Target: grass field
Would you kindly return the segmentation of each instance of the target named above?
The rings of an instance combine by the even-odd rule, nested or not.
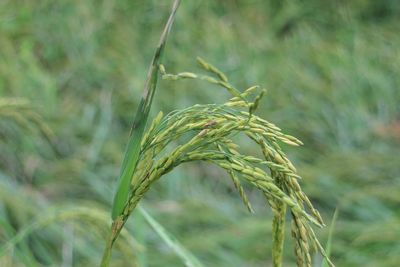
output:
[[[331,257],[336,266],[397,266],[400,259],[400,59],[400,2],[395,0],[309,1],[245,0],[208,1],[183,1],[168,40],[163,61],[169,72],[197,71],[196,57],[201,56],[222,70],[241,91],[257,83],[268,90],[256,114],[278,125],[284,132],[298,137],[305,144],[300,147],[282,146],[302,177],[301,186],[326,221],[327,227],[316,232],[325,246],[331,229]],[[171,1],[49,1],[17,1],[0,1],[0,266],[98,266],[109,227],[111,204],[133,117],[141,97],[149,64],[171,6]],[[141,204],[157,221],[205,266],[271,266],[271,211],[258,191],[248,186],[244,186],[256,213],[247,212],[232,183],[223,171],[202,163],[191,163],[180,167],[153,185]],[[111,266],[185,266],[183,262],[146,221],[146,217],[139,210],[134,212],[115,248]],[[150,115],[152,119],[161,110],[165,113],[197,104],[222,103],[230,97],[225,91],[200,81],[172,81],[160,80]],[[296,266],[289,226],[283,266]],[[251,154],[256,147],[242,139],[241,148]],[[336,208],[339,212],[334,229],[329,228]],[[315,266],[322,266],[320,255],[314,255]]]

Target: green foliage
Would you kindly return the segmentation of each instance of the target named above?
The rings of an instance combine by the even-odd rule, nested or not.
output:
[[[187,69],[197,54],[209,59],[226,72],[238,89],[243,90],[255,80],[267,87],[268,93],[261,101],[256,115],[267,118],[303,141],[305,145],[299,148],[283,147],[303,178],[304,190],[327,221],[337,206],[340,210],[332,240],[331,256],[337,266],[398,266],[400,251],[399,177],[400,163],[398,158],[400,82],[399,67],[400,43],[398,18],[400,5],[397,0],[316,1],[260,1],[209,1],[186,1],[180,8],[164,61],[170,70]],[[0,117],[0,247],[5,244],[40,215],[47,214],[55,206],[83,205],[83,201],[104,211],[110,211],[112,197],[132,119],[143,89],[147,68],[171,4],[163,1],[44,1],[3,1],[0,6],[0,99],[27,99],[31,107],[54,132],[54,137],[50,143],[35,123],[29,119],[29,130],[8,117]],[[224,174],[219,170],[200,163],[190,163],[179,167],[155,184],[144,199],[151,214],[189,250],[207,266],[271,266],[271,245],[264,241],[272,234],[271,213],[264,208],[264,200],[246,184],[242,185],[256,213],[251,215],[246,213],[231,181],[218,178]],[[70,226],[54,221],[52,225],[37,230],[0,258],[0,266],[69,266],[93,266],[97,265],[101,256],[105,231],[97,222],[76,220]],[[139,225],[137,220],[127,221],[127,232],[132,233],[139,227],[141,248],[132,253],[133,245],[120,240],[116,244],[113,262],[116,266],[126,266],[137,255],[146,266],[182,266],[181,260],[166,246],[146,224]],[[203,90],[204,83],[195,81],[172,82],[163,80],[154,100],[152,109],[166,112],[200,103],[222,103],[227,96],[222,90]],[[287,239],[284,252],[284,266],[295,266],[291,239]],[[252,147],[244,139],[237,138],[244,152],[253,154]],[[324,244],[328,238],[329,226],[317,232]]]

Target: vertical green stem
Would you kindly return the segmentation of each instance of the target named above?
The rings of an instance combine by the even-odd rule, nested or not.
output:
[[[112,248],[115,241],[123,227],[126,221],[127,217],[120,216],[115,220],[113,221],[109,234],[106,241],[106,245],[103,254],[101,262],[100,267],[108,267],[109,265],[112,253]]]
[[[272,251],[273,267],[282,267],[283,250],[284,240],[284,233],[286,206],[284,203],[277,203],[277,209],[275,212],[273,220],[273,229],[272,227],[273,235],[273,246]]]
[[[102,258],[101,262],[100,267],[108,267],[111,258],[112,250],[112,231],[110,231],[109,235],[107,238],[106,244]]]

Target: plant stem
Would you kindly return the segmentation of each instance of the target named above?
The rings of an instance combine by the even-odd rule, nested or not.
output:
[[[127,217],[120,216],[115,220],[113,221],[109,234],[107,238],[106,245],[103,254],[101,262],[100,267],[108,267],[111,258],[112,250],[113,245],[115,241],[123,227],[127,219]]]
[[[283,252],[285,225],[286,206],[284,203],[278,202],[276,204],[276,209],[273,220],[273,246],[272,251],[273,267],[282,267]]]
[[[112,251],[112,232],[111,230],[107,239],[106,246],[104,250],[101,262],[100,267],[108,267],[109,265],[110,260]]]

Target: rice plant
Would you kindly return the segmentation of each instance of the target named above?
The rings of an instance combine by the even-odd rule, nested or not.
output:
[[[190,69],[197,53],[215,64],[229,76],[229,81],[241,90],[256,82],[267,87],[268,91],[255,113],[271,121],[304,142],[302,147],[281,146],[304,179],[300,184],[329,226],[316,232],[326,251],[338,266],[397,266],[400,259],[400,163],[399,159],[400,75],[399,0],[336,1],[331,3],[316,1],[205,1],[184,1],[180,7],[172,37],[163,61],[170,73]],[[79,215],[67,221],[54,221],[34,231],[0,257],[0,266],[96,266],[100,259],[110,220],[109,211],[116,178],[131,118],[139,102],[151,51],[148,47],[154,42],[172,1],[121,1],[41,1],[40,5],[32,1],[2,1],[0,87],[0,249],[32,223],[46,217],[50,209],[83,208],[83,201],[93,202],[104,214],[103,220],[91,219]],[[263,195],[243,181],[242,184],[257,214],[247,215],[228,176],[207,163],[189,163],[175,169],[153,185],[140,204],[175,236],[207,266],[271,266],[272,211],[263,209]],[[129,266],[137,259],[140,266],[183,266],[172,247],[155,236],[138,209],[135,209],[114,246],[111,266]],[[161,81],[153,101],[150,122],[160,109],[165,113],[197,103],[225,103],[224,92],[198,81],[187,80],[182,82]],[[291,219],[287,213],[283,266],[295,266],[290,235]],[[28,113],[37,112],[54,132],[54,144],[51,148],[43,137],[43,131]],[[231,139],[238,144],[242,153],[261,156],[254,145],[239,134]],[[142,249],[125,242],[124,231],[136,237]],[[341,211],[332,235],[331,217],[336,206]],[[322,260],[319,255],[312,255],[313,265],[319,266]],[[169,150],[188,139],[169,144]],[[15,116],[25,117],[19,122]]]
[[[32,131],[39,130],[41,134],[45,137],[50,141],[53,137],[53,133],[47,124],[46,124],[41,116],[35,109],[28,99],[23,98],[11,97],[2,97],[0,100],[0,122],[4,121],[11,122],[24,129]],[[6,132],[8,127],[2,127]]]
[[[204,161],[224,169],[232,181],[247,209],[253,213],[253,209],[242,184],[244,182],[256,188],[262,193],[273,212],[273,245],[272,254],[273,266],[282,266],[282,256],[286,213],[289,212],[292,218],[292,236],[295,241],[295,254],[298,266],[312,266],[311,248],[321,253],[330,266],[333,266],[316,236],[312,226],[323,227],[324,223],[320,215],[301,188],[298,181],[300,177],[292,163],[281,148],[280,143],[296,146],[302,145],[301,141],[290,135],[283,133],[279,127],[254,114],[266,90],[256,86],[252,86],[243,91],[238,90],[219,69],[199,57],[196,61],[206,74],[199,74],[191,72],[183,72],[176,74],[167,73],[164,65],[159,63],[165,45],[166,37],[180,1],[176,1],[173,10],[162,35],[160,43],[152,62],[143,96],[132,129],[132,133],[121,169],[120,182],[114,200],[112,215],[113,222],[102,260],[102,266],[108,266],[113,245],[127,220],[145,194],[155,182],[181,164],[196,161]],[[148,129],[144,131],[159,74],[166,80],[198,79],[205,81],[207,86],[215,86],[225,89],[232,96],[227,102],[220,104],[199,104],[180,110],[176,110],[164,116],[161,111],[155,118]],[[237,135],[243,135],[256,145],[262,153],[262,158],[243,153],[235,141]]]

